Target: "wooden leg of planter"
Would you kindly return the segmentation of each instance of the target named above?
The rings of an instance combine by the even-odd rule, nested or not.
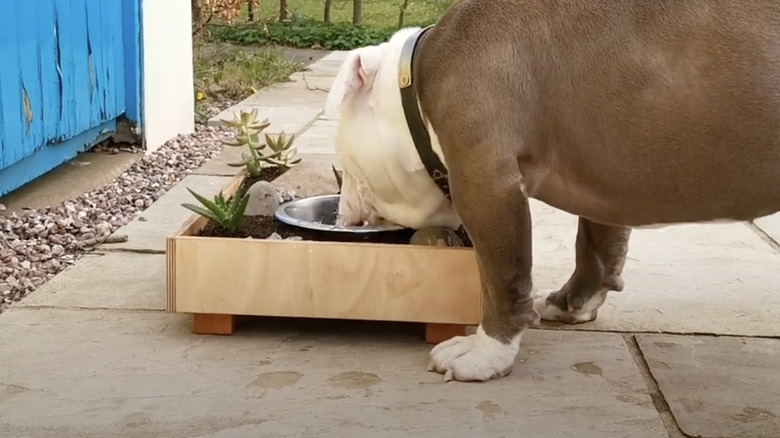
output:
[[[466,325],[456,324],[427,323],[425,328],[426,332],[425,335],[426,343],[435,344],[445,341],[455,336],[463,336],[466,332]]]
[[[197,313],[193,315],[193,333],[197,334],[218,335],[230,335],[234,334],[236,318],[234,315],[224,314],[209,314]]]

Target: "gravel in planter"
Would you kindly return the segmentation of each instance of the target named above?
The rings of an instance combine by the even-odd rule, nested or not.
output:
[[[20,214],[3,215],[0,210],[0,313],[11,303],[30,293],[78,259],[81,255],[107,240],[112,233],[130,221],[136,213],[143,211],[191,172],[216,155],[223,147],[220,141],[230,139],[233,134],[226,128],[197,125],[195,133],[176,137],[151,154],[143,157],[115,180],[75,199],[56,205],[35,210],[28,210]],[[96,150],[137,150],[129,145],[102,144]],[[122,241],[127,236],[111,236],[111,239]]]

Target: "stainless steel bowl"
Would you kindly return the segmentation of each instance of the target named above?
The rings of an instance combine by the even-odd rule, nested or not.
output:
[[[340,227],[335,226],[340,195],[323,195],[291,201],[281,205],[276,211],[275,218],[283,223],[302,228],[319,231],[350,233],[372,233],[404,230],[399,226],[362,226]]]

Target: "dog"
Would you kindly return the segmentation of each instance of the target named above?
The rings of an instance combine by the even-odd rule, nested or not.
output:
[[[343,224],[362,224],[386,221],[413,228],[436,226],[465,229],[473,243],[482,283],[483,315],[475,334],[446,340],[431,349],[428,369],[444,375],[444,380],[483,381],[504,377],[512,371],[524,330],[542,320],[580,323],[594,320],[608,293],[625,288],[621,276],[632,228],[699,222],[750,220],[780,211],[780,2],[772,0],[643,0],[458,0],[433,27],[400,29],[387,42],[350,51],[327,97],[326,113],[339,118],[335,144],[345,172],[339,213]],[[559,290],[533,295],[530,197],[578,217],[575,270]],[[428,162],[431,149],[446,171],[447,187],[436,185]],[[427,135],[415,134],[411,116],[419,115]],[[401,99],[410,92],[417,98],[413,104]]]

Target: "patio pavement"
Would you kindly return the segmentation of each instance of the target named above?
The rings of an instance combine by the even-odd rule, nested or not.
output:
[[[527,333],[514,372],[504,379],[480,384],[444,383],[440,375],[425,371],[429,347],[417,325],[259,318],[242,324],[230,338],[190,334],[190,315],[165,313],[165,239],[190,213],[179,205],[190,198],[185,186],[207,194],[217,192],[237,170],[226,165],[238,152],[230,147],[178,185],[117,233],[129,235],[126,243],[102,246],[0,316],[0,437],[27,438],[110,437],[405,437],[584,437],[647,438],[692,436],[734,438],[777,437],[780,429],[780,260],[780,215],[763,218],[756,223],[690,225],[635,231],[625,272],[626,291],[612,294],[596,322],[574,326],[545,326]],[[270,130],[296,133],[304,162],[279,180],[309,195],[335,190],[330,165],[337,164],[331,143],[335,123],[320,116],[327,89],[345,53],[334,52],[310,66],[311,72],[293,74],[293,81],[266,88],[237,106],[255,108],[272,122]],[[541,290],[561,285],[573,267],[576,218],[534,201],[535,282]]]

